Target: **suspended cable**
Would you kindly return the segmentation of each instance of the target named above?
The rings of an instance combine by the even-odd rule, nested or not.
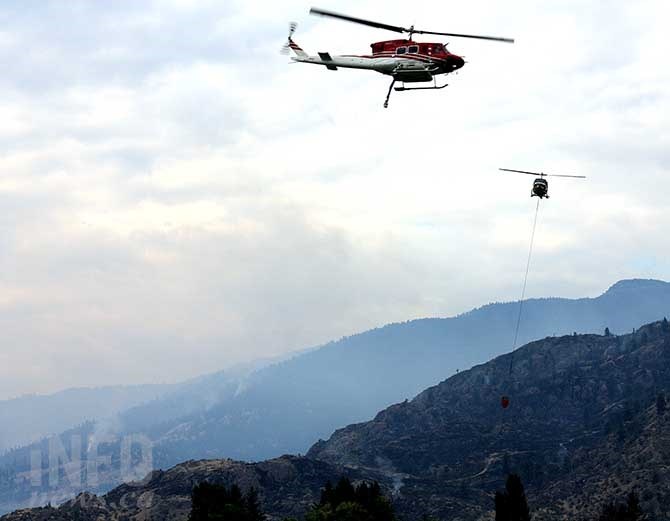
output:
[[[535,211],[527,260],[525,272],[523,280],[522,290],[514,335],[513,348],[510,357],[510,361],[508,373],[508,385],[511,390],[511,379],[512,375],[515,351],[517,347],[518,339],[522,317],[528,278],[529,274],[533,251],[535,234],[537,226],[540,202],[540,198],[538,198]],[[506,423],[506,416],[505,412],[510,404],[510,399],[508,395],[503,395],[501,399],[502,411],[501,425],[498,434],[502,435],[505,429]]]
[[[536,206],[532,230],[530,244],[528,253],[527,262],[523,283],[521,296],[519,304],[519,309],[516,324],[512,351],[510,359],[509,373],[510,377],[513,369],[514,353],[517,347],[518,338],[522,316],[526,290],[534,243],[535,234],[536,230],[540,203],[540,198],[538,198]]]

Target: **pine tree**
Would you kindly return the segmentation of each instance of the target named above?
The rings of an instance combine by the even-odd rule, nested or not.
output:
[[[365,483],[355,486],[346,478],[342,478],[334,488],[329,481],[321,492],[321,499],[318,505],[315,505],[306,517],[306,521],[395,521],[394,511],[390,502],[384,497],[379,484],[375,482],[371,484]]]
[[[334,492],[332,484],[329,480],[321,491],[321,496],[320,500],[319,505],[324,505],[334,501]]]
[[[243,494],[237,485],[233,485],[229,488],[223,485],[204,482],[194,487],[192,494],[192,508],[188,521],[263,521],[265,517],[261,510],[257,492],[252,488],[247,494]]]
[[[519,476],[515,474],[510,474],[507,479],[505,492],[497,492],[495,496],[496,521],[530,521],[531,518],[523,485]]]
[[[662,322],[661,325],[661,330],[665,333],[669,333],[670,331],[670,325],[667,319],[667,318],[664,317]]]
[[[251,488],[244,498],[244,505],[248,515],[249,521],[262,521],[265,519],[265,515],[262,512],[258,495],[258,493],[255,488]]]
[[[530,521],[530,516],[529,509],[523,485],[519,476],[515,474],[511,474],[508,478],[506,486],[508,497],[511,521]]]
[[[611,333],[608,327],[606,327],[604,332],[604,336],[606,337],[610,337],[611,335]]]
[[[506,493],[498,491],[495,494],[494,504],[495,502],[495,521],[509,521],[510,517],[507,499]]]
[[[334,495],[335,503],[340,503],[347,502],[355,500],[355,489],[349,479],[342,477],[334,489]]]

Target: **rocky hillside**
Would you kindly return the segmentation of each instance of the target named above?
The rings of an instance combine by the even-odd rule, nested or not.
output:
[[[521,473],[543,519],[558,519],[575,510],[581,514],[596,508],[599,502],[637,486],[643,490],[644,507],[659,514],[670,493],[670,436],[668,416],[655,413],[656,394],[670,388],[670,328],[665,321],[643,327],[634,334],[619,337],[588,335],[548,338],[457,375],[417,396],[414,400],[395,405],[378,414],[373,421],[340,429],[327,441],[316,443],[307,456],[336,464],[396,475],[399,481],[398,502],[406,512],[425,512],[450,520],[462,515],[464,509],[472,510],[470,519],[484,515],[491,504],[480,495],[493,493],[508,469]],[[501,395],[510,395],[512,405],[504,412],[499,405]],[[511,377],[508,369],[514,355]]]
[[[657,405],[657,396],[670,388],[670,325],[658,321],[625,336],[575,335],[545,338],[452,377],[412,399],[387,408],[370,421],[336,431],[329,440],[316,443],[305,458],[287,457],[255,464],[245,464],[228,461],[188,462],[165,472],[154,472],[145,483],[121,487],[100,498],[84,496],[57,509],[44,509],[14,514],[3,520],[71,519],[76,510],[82,519],[185,519],[190,487],[203,479],[258,487],[266,510],[275,518],[301,514],[325,481],[345,473],[354,478],[378,479],[383,483],[404,519],[411,520],[427,513],[441,519],[490,519],[493,493],[510,470],[522,474],[536,520],[591,519],[603,501],[622,498],[631,489],[639,490],[644,510],[659,519],[667,519],[670,502],[670,412]],[[501,394],[510,395],[511,405],[505,412],[499,407]]]
[[[190,494],[194,485],[206,480],[229,485],[236,483],[245,490],[252,488],[261,491],[264,508],[271,513],[269,520],[301,515],[318,499],[321,486],[328,480],[333,481],[344,475],[354,480],[363,478],[359,471],[334,466],[324,462],[299,457],[286,456],[254,464],[223,460],[188,461],[167,471],[154,471],[141,482],[123,485],[103,496],[84,493],[57,508],[46,507],[20,511],[0,518],[4,521],[69,521],[75,519],[79,521],[124,520],[186,520],[190,511]]]

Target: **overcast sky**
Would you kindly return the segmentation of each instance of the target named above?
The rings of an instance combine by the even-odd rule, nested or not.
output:
[[[0,398],[82,385],[174,381],[256,358],[310,346],[386,323],[427,316],[449,316],[490,301],[513,300],[519,297],[535,203],[529,196],[532,177],[497,172],[502,167],[586,175],[588,180],[554,180],[540,211],[535,255],[528,287],[529,296],[596,296],[619,279],[633,277],[670,279],[669,198],[670,134],[667,1],[473,0],[466,2],[346,1],[316,5],[386,22],[438,31],[501,35],[518,39],[515,45],[452,39],[448,48],[469,62],[441,91],[394,93],[388,110],[381,107],[390,80],[373,72],[322,69],[313,65],[291,64],[278,53],[292,19],[300,23],[294,39],[308,52],[367,53],[371,42],[395,37],[393,33],[308,16],[310,4],[295,0],[261,3],[224,0],[90,1],[5,0],[0,6],[0,288]]]

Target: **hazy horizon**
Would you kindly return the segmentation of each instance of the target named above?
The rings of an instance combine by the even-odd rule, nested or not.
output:
[[[214,368],[186,379],[178,379],[171,381],[164,381],[142,382],[127,384],[117,384],[113,383],[102,386],[93,385],[81,386],[68,386],[44,392],[25,393],[17,396],[0,397],[0,401],[36,396],[43,396],[76,389],[94,389],[104,387],[114,387],[139,386],[157,384],[177,384],[184,383],[190,380],[213,375],[223,370],[242,370],[256,366],[262,367],[303,354],[313,349],[317,349],[329,342],[336,341],[349,336],[354,336],[376,328],[380,328],[388,325],[397,324],[405,321],[389,322],[374,325],[368,329],[346,333],[338,338],[333,338],[319,345],[305,346],[291,350],[275,357],[259,358],[250,359],[228,367]],[[448,316],[436,316],[416,317],[406,320],[419,320],[427,318],[452,318],[467,314],[480,308],[493,304],[518,302],[519,299],[508,301],[491,300],[487,302],[483,302],[473,308],[469,308]],[[637,279],[624,279],[614,282],[609,286],[596,294],[577,297],[564,297],[560,295],[550,295],[533,298],[546,299],[570,299],[595,298],[604,294],[610,287],[619,282],[631,280],[652,280],[667,283],[658,279]]]

